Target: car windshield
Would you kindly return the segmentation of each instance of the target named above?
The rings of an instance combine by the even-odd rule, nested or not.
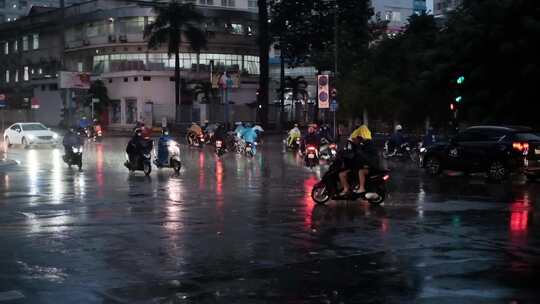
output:
[[[22,124],[22,129],[25,131],[34,131],[49,130],[42,124],[38,123],[35,123],[31,124]]]
[[[515,140],[524,141],[540,141],[540,136],[536,135],[538,134],[530,133],[516,133],[515,136]]]

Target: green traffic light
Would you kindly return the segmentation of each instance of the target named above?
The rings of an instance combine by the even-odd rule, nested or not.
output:
[[[465,80],[465,77],[463,76],[459,76],[457,79],[457,84],[463,84]]]
[[[459,96],[455,98],[455,100],[458,104],[459,103],[462,101],[462,96]]]

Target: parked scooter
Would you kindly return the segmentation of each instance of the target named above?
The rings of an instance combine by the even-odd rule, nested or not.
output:
[[[72,146],[71,149],[72,149],[71,153],[64,155],[63,158],[64,162],[71,168],[73,165],[78,167],[80,172],[82,169],[82,159],[83,147],[82,145],[78,145],[76,146]]]
[[[331,199],[336,200],[356,200],[362,197],[360,194],[352,193],[346,197],[338,196],[342,190],[339,179],[341,163],[339,160],[331,164],[329,170],[324,175],[321,181],[314,186],[311,193],[312,199],[318,204],[323,204]],[[363,198],[371,204],[377,205],[383,203],[386,197],[386,182],[389,180],[390,176],[387,171],[373,171],[367,176],[366,183],[366,192]],[[358,183],[358,175],[354,172],[349,173],[349,183],[354,188]]]
[[[316,147],[312,145],[307,145],[306,148],[304,160],[305,160],[305,164],[306,166],[311,168],[319,164],[319,153]]]
[[[215,152],[218,157],[220,157],[226,153],[227,149],[226,150],[226,145],[223,141],[218,139],[218,140],[215,141]]]

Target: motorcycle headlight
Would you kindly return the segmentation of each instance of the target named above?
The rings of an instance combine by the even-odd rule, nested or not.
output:
[[[420,152],[423,153],[427,151],[427,149],[423,147],[421,149],[420,147]]]

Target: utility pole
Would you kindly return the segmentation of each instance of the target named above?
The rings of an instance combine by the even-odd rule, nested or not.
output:
[[[280,41],[280,48],[281,46],[280,53],[280,98],[281,106],[280,123],[282,130],[285,126],[286,120],[284,116],[285,110],[284,112],[285,104],[285,64],[284,60],[283,43],[281,38]]]
[[[58,80],[60,83],[61,77],[61,72],[65,70],[65,55],[64,57],[65,49],[65,0],[60,0],[60,34],[61,32],[60,39],[60,71],[58,71]],[[64,88],[60,88],[61,94],[62,104],[67,108],[65,113],[66,117],[64,117],[67,129],[71,126],[72,122],[71,103],[71,97],[69,93],[69,89]]]

